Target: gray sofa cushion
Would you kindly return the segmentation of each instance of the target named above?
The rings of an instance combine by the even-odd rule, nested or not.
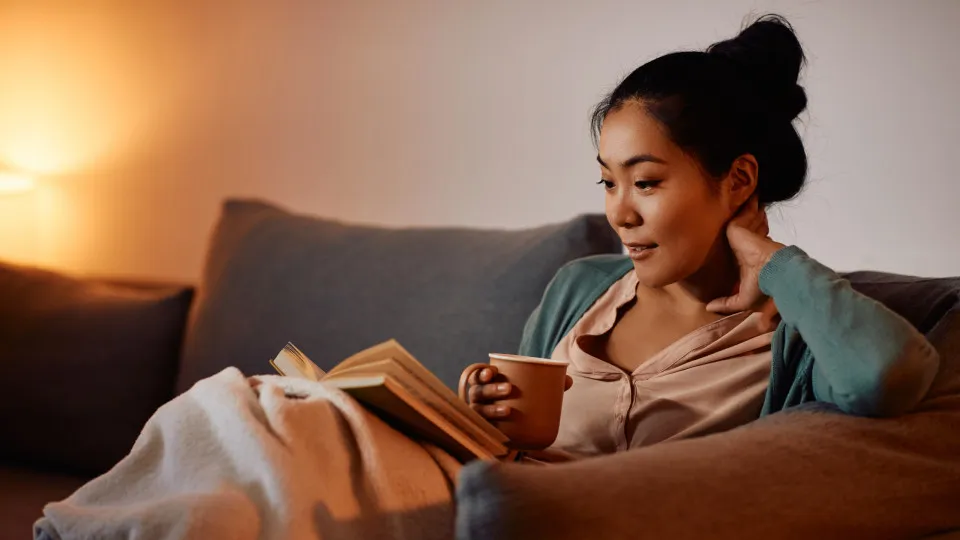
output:
[[[538,303],[546,285],[561,265],[577,257],[619,251],[622,246],[602,215],[581,216],[564,223],[517,231],[445,228],[393,229],[354,225],[294,214],[261,202],[236,200],[226,202],[213,236],[187,335],[178,386],[181,392],[198,380],[232,365],[251,375],[271,371],[267,362],[290,340],[325,370],[360,350],[393,337],[450,386],[454,385],[463,366],[486,359],[489,352],[517,350],[525,320]]]
[[[917,538],[960,529],[960,429],[960,280],[956,278],[929,279],[870,272],[857,272],[846,275],[856,289],[885,303],[921,329],[940,354],[941,366],[928,394],[916,411],[896,418],[877,420],[826,412],[831,408],[810,404],[781,412],[728,432],[653,446],[617,454],[547,467],[475,462],[462,469],[457,490],[457,538],[461,540],[512,539],[632,538],[638,535],[654,538]]]
[[[5,384],[0,396],[0,460],[55,470],[93,475],[104,472],[128,453],[146,420],[159,406],[172,397],[182,337],[193,292],[185,288],[140,289],[86,281],[41,270],[0,263],[0,364]]]

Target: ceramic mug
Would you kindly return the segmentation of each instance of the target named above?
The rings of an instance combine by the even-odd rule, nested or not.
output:
[[[493,382],[511,382],[513,391],[505,398],[497,400],[498,404],[510,406],[512,410],[508,417],[490,421],[509,438],[508,447],[520,450],[539,450],[549,447],[555,440],[558,434],[563,397],[565,391],[567,362],[508,354],[489,353],[489,365],[497,367],[498,375]],[[479,363],[468,366],[461,375],[458,389],[460,398],[466,401],[469,382],[472,375],[488,365]]]

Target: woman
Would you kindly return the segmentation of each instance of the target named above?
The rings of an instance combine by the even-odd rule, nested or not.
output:
[[[593,124],[608,220],[623,242],[630,257],[594,257],[572,262],[557,274],[525,327],[520,354],[570,361],[560,432],[552,449],[575,455],[593,455],[727,430],[788,406],[814,400],[831,403],[847,413],[870,416],[898,415],[920,401],[939,367],[937,352],[910,324],[880,304],[854,291],[848,283],[795,247],[787,247],[769,238],[764,208],[797,195],[803,186],[807,164],[803,144],[791,122],[806,108],[805,92],[796,82],[805,56],[792,28],[780,17],[766,16],[754,22],[733,39],[714,44],[704,52],[679,52],[663,56],[638,67],[595,109]],[[510,416],[509,408],[496,402],[514,390],[490,366],[482,370],[469,396],[472,407],[493,422]]]

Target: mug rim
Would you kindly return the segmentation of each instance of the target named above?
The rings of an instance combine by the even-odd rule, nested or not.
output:
[[[534,357],[505,353],[488,353],[489,359],[495,359],[523,363],[530,363],[537,364],[560,367],[561,366],[569,366],[569,362],[557,360]]]

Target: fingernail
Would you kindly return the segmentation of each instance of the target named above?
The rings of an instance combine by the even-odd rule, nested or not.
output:
[[[497,384],[496,389],[498,393],[505,393],[509,392],[510,388],[510,387],[509,383],[501,383]]]
[[[508,410],[506,405],[498,405],[495,407],[495,411],[496,415],[500,416],[504,416],[507,414]]]
[[[481,378],[487,379],[491,378],[492,375],[490,370],[485,368],[481,372],[480,377],[481,375]]]

